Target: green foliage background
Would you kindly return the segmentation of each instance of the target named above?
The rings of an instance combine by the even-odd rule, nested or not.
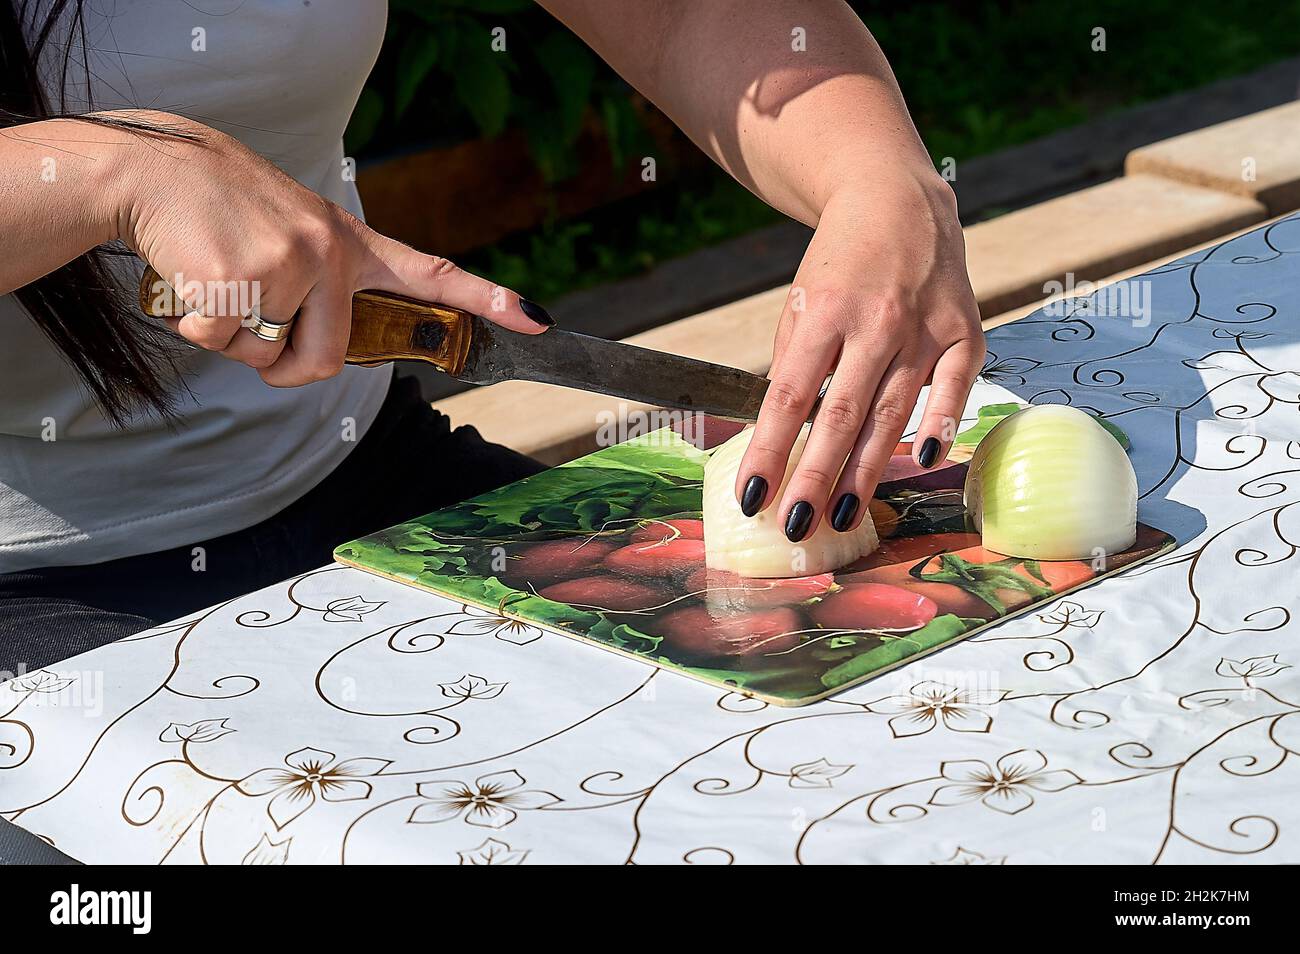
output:
[[[854,0],[849,4],[862,16],[888,55],[922,135],[936,161],[948,156],[962,160],[1037,137],[1110,111],[1238,74],[1300,52],[1300,0],[1250,4],[1177,0],[1065,2],[1060,0]],[[609,135],[612,162],[619,165],[651,148],[626,84],[532,0],[391,0],[387,43],[353,117],[348,136],[349,154],[366,157],[500,133],[514,126],[527,132],[531,156],[548,184],[577,172],[575,144],[585,118],[592,117]],[[661,165],[661,185],[651,193],[571,221],[554,220],[465,259],[466,263],[536,298],[547,299],[575,288],[642,271],[657,262],[776,221],[778,215],[717,171],[696,172],[665,182]],[[490,51],[491,30],[505,28],[508,53]],[[1092,30],[1106,29],[1106,53],[1091,50]]]

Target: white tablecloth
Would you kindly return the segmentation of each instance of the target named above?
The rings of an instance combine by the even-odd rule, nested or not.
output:
[[[1144,520],[1178,535],[1179,549],[818,705],[790,710],[765,705],[344,567],[323,569],[0,686],[0,813],[87,862],[331,863],[728,862],[1131,863],[1300,862],[1300,654],[1295,616],[1300,606],[1300,219],[1291,219],[1063,307],[993,331],[986,378],[970,407],[1003,397],[996,384],[1031,402],[1068,402],[1110,416],[1132,436]]]

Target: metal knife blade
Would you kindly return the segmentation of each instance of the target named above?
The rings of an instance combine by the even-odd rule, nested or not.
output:
[[[539,335],[527,335],[506,329],[475,316],[471,343],[464,369],[455,377],[472,384],[489,384],[513,379],[540,382],[596,392],[641,403],[743,421],[756,420],[769,383],[768,379],[742,370],[624,343],[554,328]]]

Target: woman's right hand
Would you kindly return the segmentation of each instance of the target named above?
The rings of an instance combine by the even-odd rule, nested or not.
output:
[[[179,319],[168,319],[174,330],[194,344],[255,368],[267,384],[279,387],[297,386],[330,377],[342,370],[349,339],[353,293],[363,289],[383,290],[464,309],[515,331],[538,334],[554,323],[543,309],[513,292],[464,271],[445,259],[420,253],[371,229],[354,216],[305,187],[231,137],[188,119],[165,113],[133,111],[120,115],[157,124],[197,138],[141,137],[128,150],[117,209],[117,235],[179,290],[191,312]],[[240,326],[251,301],[267,322],[283,322],[298,315],[287,340],[269,343]]]

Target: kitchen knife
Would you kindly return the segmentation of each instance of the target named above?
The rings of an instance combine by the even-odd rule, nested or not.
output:
[[[481,386],[513,379],[534,381],[601,393],[635,402],[744,421],[756,420],[769,380],[741,370],[619,342],[553,328],[537,336],[507,330],[467,311],[368,289],[354,294],[351,335],[346,360],[348,364],[373,365],[395,360],[425,361],[458,380]],[[138,289],[142,312],[153,317],[182,317],[188,310],[181,299],[153,268],[146,267]]]

